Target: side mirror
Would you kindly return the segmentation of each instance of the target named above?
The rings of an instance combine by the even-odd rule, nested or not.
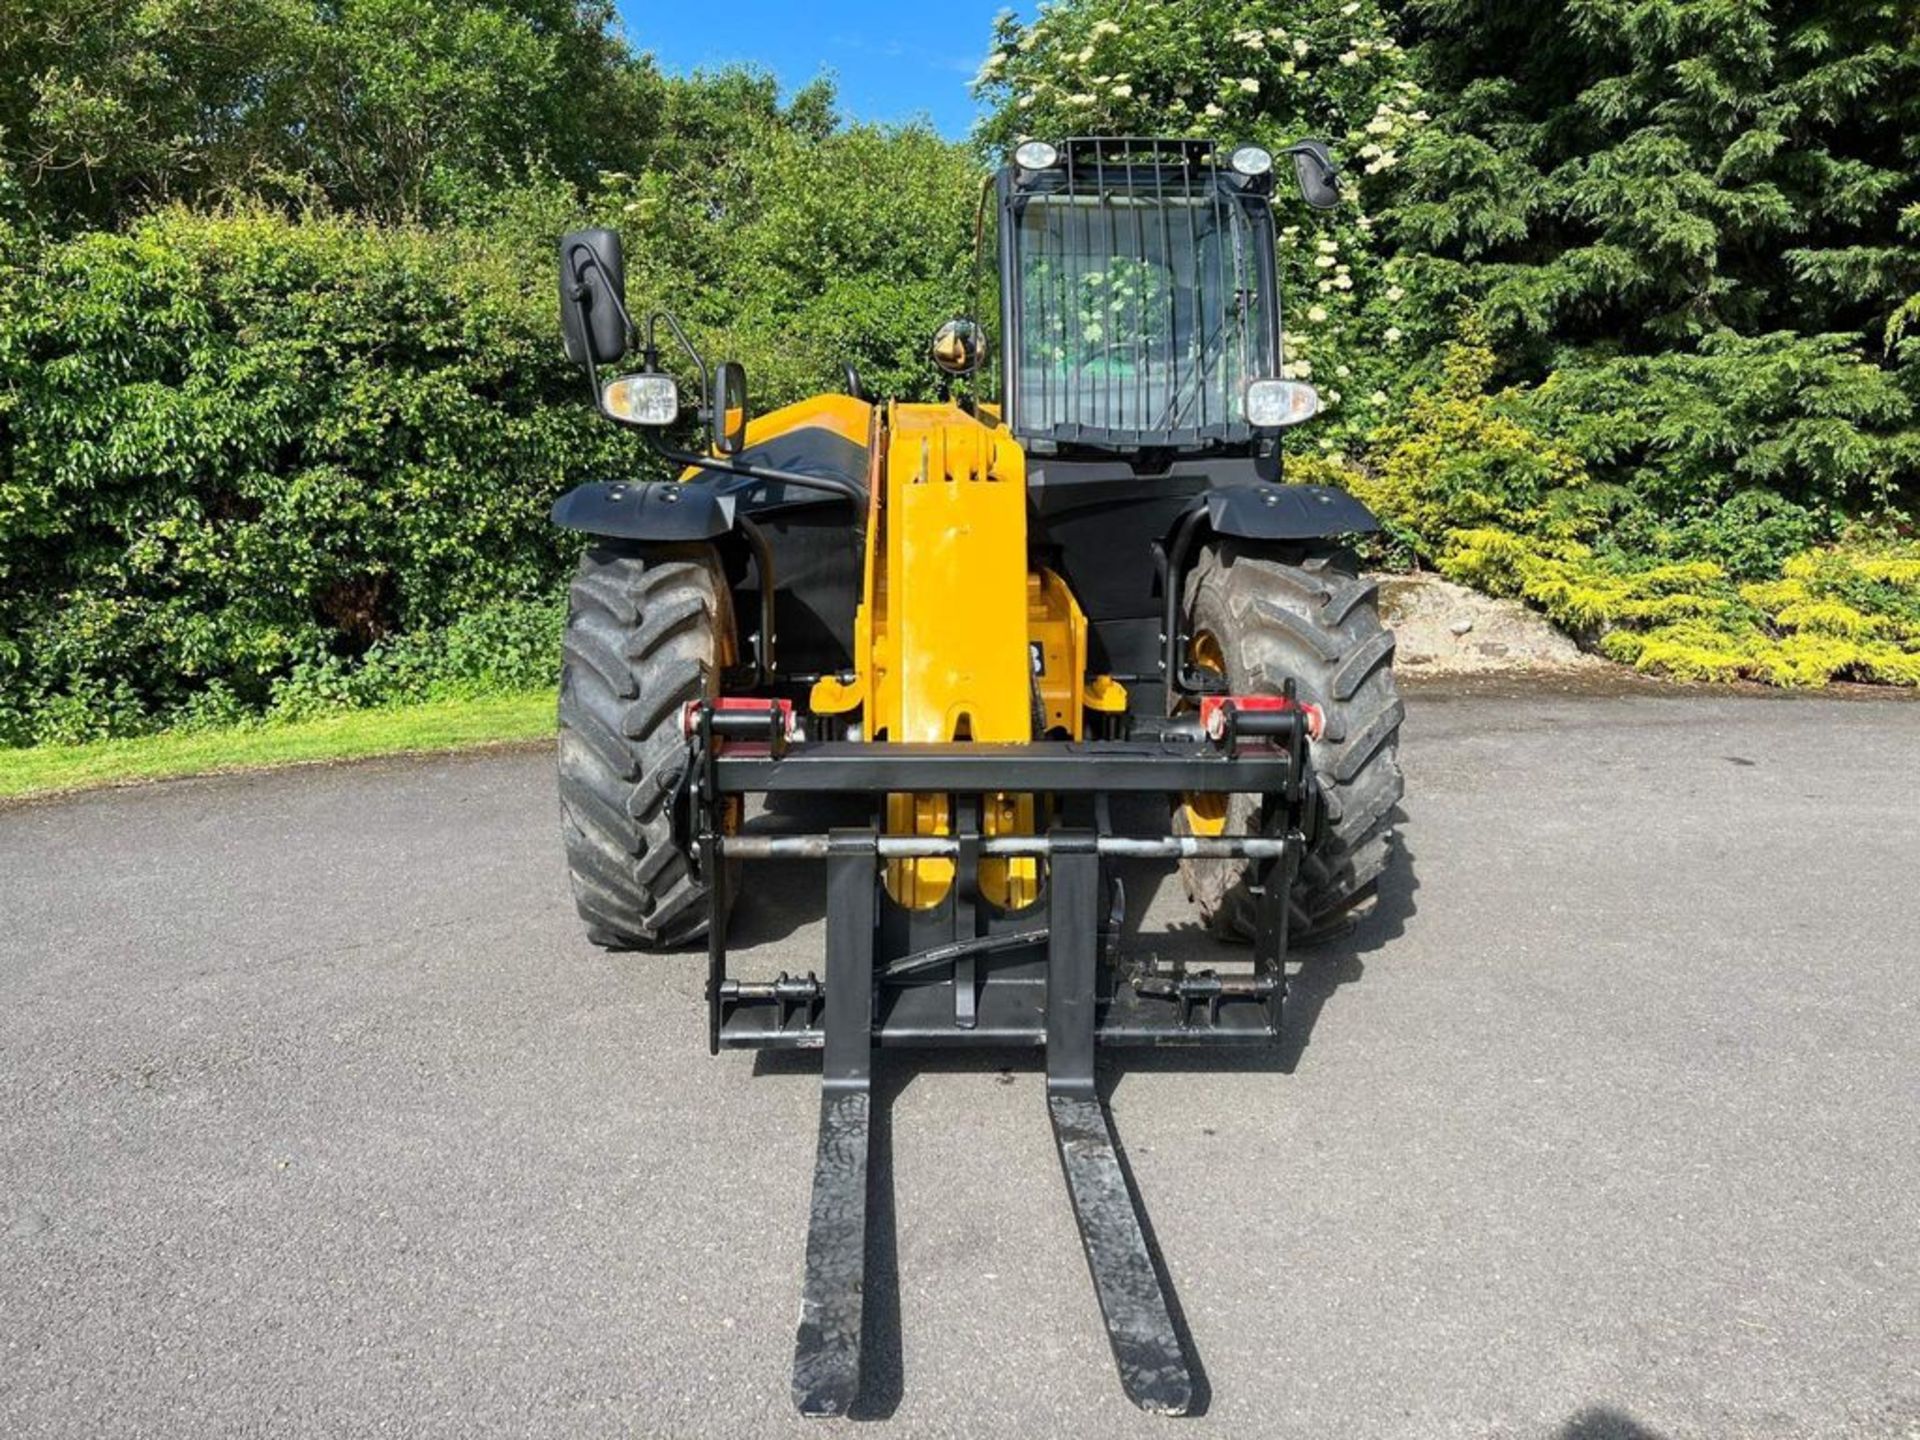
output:
[[[961,376],[974,372],[985,364],[987,356],[987,341],[983,329],[971,318],[959,317],[947,321],[938,328],[932,342],[930,353],[935,365],[948,375]]]
[[[736,361],[723,361],[715,367],[712,385],[711,406],[708,418],[712,433],[714,450],[725,457],[738,454],[744,446],[748,415],[748,401],[744,368]]]
[[[1314,209],[1324,210],[1336,207],[1341,202],[1337,178],[1338,172],[1325,141],[1310,138],[1298,142],[1287,150],[1292,157],[1298,186],[1307,204]]]
[[[606,228],[593,228],[563,235],[559,248],[559,293],[563,340],[567,356],[574,364],[609,364],[619,359],[628,348],[629,330],[625,301],[623,254],[619,236]]]

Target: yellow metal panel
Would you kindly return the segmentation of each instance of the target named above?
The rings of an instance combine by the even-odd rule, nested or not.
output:
[[[836,676],[826,675],[815,681],[809,695],[809,709],[816,714],[836,715],[850,713],[864,704],[865,688],[857,673],[852,682],[846,682]]]
[[[891,739],[913,741],[1030,739],[1031,691],[1027,645],[1026,495],[1023,458],[1019,449],[953,406],[897,405],[893,409],[888,462],[887,615],[896,682],[882,698],[894,711],[884,717]]]
[[[1087,621],[1065,581],[1054,572],[1043,568],[1028,575],[1029,636],[1036,664],[1034,680],[1045,714],[1045,729],[1061,731],[1070,739],[1083,738],[1087,644]]]
[[[853,680],[826,677],[815,684],[810,701],[816,714],[847,714],[859,708],[869,742],[1026,741],[1033,735],[1036,695],[1047,727],[1081,737],[1087,710],[1125,708],[1125,690],[1104,676],[1087,682],[1087,622],[1064,581],[1050,571],[1028,572],[1024,455],[994,414],[978,419],[953,405],[893,405],[882,418],[862,402],[825,395],[761,418],[748,431],[752,442],[798,424],[823,423],[868,446],[872,462],[864,582],[855,624]],[[896,901],[915,908],[937,905],[949,894],[954,874],[951,860],[891,861],[885,881]],[[1003,908],[1025,908],[1039,897],[1037,861],[983,860],[979,874],[983,898]],[[888,796],[885,823],[891,833],[949,834],[951,820],[945,795]],[[986,796],[980,825],[987,836],[1033,832],[1039,820],[1032,795]]]
[[[1036,677],[1049,731],[1060,730],[1070,739],[1084,738],[1087,712],[1123,713],[1127,704],[1127,691],[1108,675],[1088,676],[1088,621],[1063,577],[1043,567],[1028,576],[1029,631],[1040,662]]]
[[[1033,684],[1030,665],[1024,456],[1010,436],[949,405],[894,405],[889,416],[883,527],[884,564],[874,576],[866,609],[871,627],[870,733],[897,741],[1024,741],[1031,738]],[[944,898],[953,880],[952,862],[934,859],[890,864],[888,888],[903,905],[930,906]],[[982,894],[995,904],[1020,908],[1037,897],[1038,875],[1035,861],[982,862]],[[894,796],[888,802],[888,828],[897,832],[943,834],[950,828],[945,796]],[[1030,797],[991,797],[981,818],[985,834],[1031,830],[1034,822]]]

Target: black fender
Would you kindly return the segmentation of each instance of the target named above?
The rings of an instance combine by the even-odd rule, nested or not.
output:
[[[1327,539],[1342,535],[1379,532],[1381,524],[1364,503],[1336,487],[1300,484],[1229,485],[1207,491],[1204,502],[1212,530],[1218,535],[1261,540],[1304,540]]]
[[[563,529],[607,538],[662,542],[692,542],[715,539],[735,529],[736,496],[710,485],[661,480],[634,482],[599,482],[582,485],[562,496],[552,507],[551,522]]]
[[[1162,596],[1161,671],[1165,676],[1170,697],[1202,693],[1207,678],[1187,666],[1188,636],[1183,630],[1181,608],[1185,579],[1195,553],[1209,535],[1278,542],[1314,541],[1380,531],[1379,521],[1363,503],[1339,488],[1323,486],[1257,483],[1220,486],[1208,490],[1200,501],[1185,511],[1160,548]]]

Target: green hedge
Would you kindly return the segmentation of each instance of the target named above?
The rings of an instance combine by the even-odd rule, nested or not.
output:
[[[528,262],[527,248],[467,233],[375,228],[360,222],[169,212],[139,222],[123,235],[91,234],[53,245],[6,236],[0,317],[0,738],[13,743],[139,732],[196,707],[260,709],[296,670],[313,675],[394,635],[427,632],[504,602],[550,598],[570,549],[545,521],[550,498],[582,477],[635,463],[631,440],[596,420],[558,349],[547,265]]]
[[[964,294],[979,171],[966,151],[916,127],[836,126],[826,90],[814,87],[783,108],[769,79],[733,73],[671,88],[671,144],[641,173],[603,175],[591,201],[561,180],[500,191],[455,224],[432,229],[253,209],[155,212],[120,231],[59,235],[0,224],[0,745],[135,734],[166,726],[541,684],[551,679],[559,586],[577,545],[547,523],[552,498],[582,480],[659,470],[637,438],[599,419],[558,344],[553,251],[556,235],[590,215],[624,231],[633,310],[675,309],[710,354],[744,361],[757,411],[835,385],[851,360],[876,392],[923,398],[938,379],[924,358],[929,336]]]

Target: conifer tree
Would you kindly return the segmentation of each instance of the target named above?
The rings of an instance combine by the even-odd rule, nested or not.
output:
[[[1920,7],[1900,0],[1415,0],[1401,18],[1428,87],[1434,118],[1409,147],[1389,221],[1393,246],[1416,258],[1431,316],[1454,294],[1475,298],[1503,348],[1509,379],[1543,381],[1539,410],[1595,464],[1623,478],[1664,517],[1693,517],[1736,496],[1750,518],[1807,509],[1824,528],[1842,508],[1871,510],[1908,501],[1920,467],[1920,349],[1914,337],[1920,270]]]

